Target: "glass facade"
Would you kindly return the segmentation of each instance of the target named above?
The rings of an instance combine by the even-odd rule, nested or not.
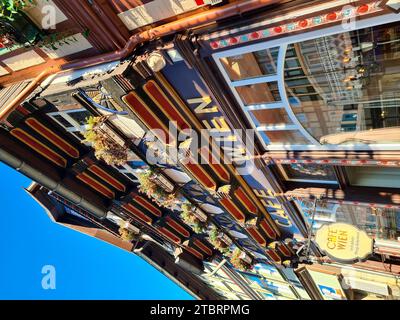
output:
[[[277,73],[277,60],[279,48],[275,46],[275,48],[266,49],[228,57],[221,59],[228,73],[231,80],[239,80],[262,76],[265,75],[272,75]]]
[[[357,167],[347,167],[346,172],[348,179],[349,183],[353,186],[375,187],[386,188],[400,188],[400,168],[396,167],[378,167],[361,166]]]
[[[295,163],[293,164],[285,164],[281,165],[282,172],[286,180],[298,181],[315,182],[333,183],[337,183],[337,178],[332,166],[315,164],[309,164]]]
[[[400,209],[380,208],[375,208],[365,205],[340,204],[327,201],[318,201],[313,225],[312,223],[314,232],[323,225],[338,222],[347,223],[356,226],[360,229],[366,231],[368,235],[376,239],[391,240],[397,241],[400,236]],[[311,226],[311,220],[314,202],[306,199],[297,202],[307,221]]]
[[[277,82],[272,82],[268,83],[260,83],[237,87],[236,89],[240,97],[246,106],[256,104],[260,104],[281,101],[281,98],[277,86]]]
[[[265,147],[272,144],[291,145],[396,144],[400,143],[400,96],[398,88],[400,77],[400,24],[395,22],[302,41],[302,35],[297,37],[300,41],[287,43],[283,37],[280,45],[269,48],[269,42],[233,49],[216,54],[216,61],[247,117],[258,132]]]
[[[400,27],[398,23],[372,27],[297,43],[290,46],[297,52],[294,58],[292,54],[286,55],[285,74],[286,89],[289,94],[299,99],[302,103],[291,105],[294,112],[304,127],[323,144],[332,141],[336,143],[343,143],[362,139],[385,143],[394,142],[388,137],[377,135],[374,130],[392,127],[399,127],[400,123],[399,95],[396,89],[400,74]],[[355,132],[360,133],[355,137],[340,133]],[[400,140],[400,131],[393,131],[397,133],[397,137],[393,137],[394,141]],[[337,137],[328,136],[333,134]],[[340,136],[344,138],[339,140]]]

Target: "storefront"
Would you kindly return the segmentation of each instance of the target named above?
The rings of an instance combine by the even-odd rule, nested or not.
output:
[[[400,218],[400,186],[399,182],[400,116],[398,86],[400,74],[400,16],[394,9],[392,2],[367,1],[356,1],[349,4],[343,1],[316,2],[285,8],[278,14],[272,11],[232,27],[221,27],[215,31],[197,34],[203,68],[218,73],[208,79],[221,80],[230,94],[231,103],[221,105],[233,124],[239,116],[243,116],[242,127],[254,130],[268,166],[273,172],[285,196],[292,200],[306,222],[313,232],[323,225],[335,222],[345,222],[367,232],[385,252],[395,256],[399,254]],[[314,189],[320,190],[319,198],[313,220]]]
[[[395,300],[399,298],[399,291],[397,285],[398,277],[387,273],[378,273],[361,269],[351,266],[346,266],[337,264],[327,265],[322,265],[308,266],[300,269],[296,272],[302,279],[309,284],[307,288],[309,291],[317,290],[316,294],[319,294],[325,300]]]
[[[400,141],[398,127],[400,123],[400,110],[397,106],[398,97],[396,84],[400,75],[399,16],[390,12],[382,2],[371,2],[350,6],[334,2],[288,13],[289,23],[272,23],[279,18],[219,33],[230,35],[221,38],[216,32],[207,37],[209,44],[214,51],[212,58],[240,106],[242,112],[255,130],[265,150],[284,149],[321,149],[326,146],[333,149],[352,144],[355,148],[398,147]],[[334,8],[334,3],[341,5]]]

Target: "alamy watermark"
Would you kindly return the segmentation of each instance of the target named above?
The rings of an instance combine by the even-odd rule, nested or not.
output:
[[[44,290],[55,290],[56,288],[56,270],[54,266],[52,265],[44,265],[42,268],[41,272],[43,276],[41,281],[41,285]]]

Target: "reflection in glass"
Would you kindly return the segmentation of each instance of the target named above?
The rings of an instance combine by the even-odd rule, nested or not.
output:
[[[400,26],[397,22],[319,38],[298,43],[289,46],[285,60],[285,80],[286,88],[289,97],[295,97],[298,103],[290,105],[304,127],[316,138],[322,143],[332,143],[336,144],[357,142],[366,143],[400,143]]]
[[[220,59],[232,81],[239,80],[256,77],[267,75],[271,75],[276,74],[277,59],[279,48],[271,48],[253,52],[224,58]]]
[[[313,164],[294,163],[292,164],[285,164],[281,165],[288,180],[315,180],[316,182],[323,181],[336,181],[336,176],[333,167],[325,165]]]
[[[269,138],[264,139],[267,141],[271,144],[293,144],[300,145],[309,144],[309,141],[302,135],[300,131],[294,130],[278,130],[276,131],[261,132],[264,134]]]
[[[349,183],[353,186],[377,187],[388,188],[400,188],[400,167],[379,167],[359,166],[355,167],[351,167],[346,167],[346,171]]]
[[[257,110],[248,112],[251,114],[251,115],[254,122],[256,126],[264,125],[285,124],[291,124],[292,122],[289,117],[285,109],[283,108],[277,108],[279,109],[261,110]]]
[[[374,238],[386,240],[396,240],[400,235],[400,209],[378,208],[373,208],[368,206],[358,205],[338,204],[325,201],[318,201],[317,209],[314,220],[313,229],[314,233],[318,229],[323,225],[335,222],[341,222],[350,224],[355,226],[362,230],[366,231],[368,235]],[[309,224],[311,224],[313,201],[304,199],[296,202],[301,209]]]
[[[243,86],[237,87],[236,88],[237,91],[245,105],[261,104],[266,103],[276,102],[281,100],[278,88],[277,82],[270,82],[268,83],[261,83]]]

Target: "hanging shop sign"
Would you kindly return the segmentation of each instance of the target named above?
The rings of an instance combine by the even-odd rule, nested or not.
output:
[[[333,260],[343,263],[353,263],[359,260],[364,260],[373,253],[373,239],[370,238],[365,231],[360,230],[352,225],[344,223],[334,223],[332,224],[324,225],[319,229],[317,230],[315,238],[316,242],[322,251],[323,251]]]

